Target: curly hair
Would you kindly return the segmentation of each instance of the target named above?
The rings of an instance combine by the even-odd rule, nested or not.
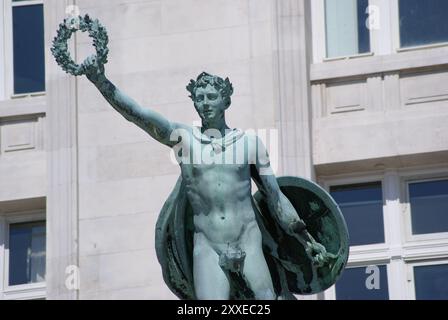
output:
[[[195,103],[195,94],[196,90],[200,87],[205,88],[209,84],[214,87],[218,91],[219,91],[223,98],[227,106],[230,106],[231,102],[231,96],[233,93],[233,87],[231,83],[227,77],[225,80],[220,77],[203,72],[197,77],[196,81],[191,79],[186,88],[190,93],[190,97]]]

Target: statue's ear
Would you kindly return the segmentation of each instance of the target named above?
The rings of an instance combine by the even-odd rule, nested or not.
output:
[[[228,109],[229,108],[231,104],[231,100],[230,97],[226,98],[225,104],[226,102],[226,108],[224,109]]]

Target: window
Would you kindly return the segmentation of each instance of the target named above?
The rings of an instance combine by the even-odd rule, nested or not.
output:
[[[414,279],[416,299],[419,300],[448,300],[448,264],[441,264],[435,265],[414,266]]]
[[[45,65],[44,42],[44,34],[43,5],[41,1],[35,1],[13,0],[12,4],[13,42],[13,60],[14,88],[14,94],[20,94],[45,91]]]
[[[366,23],[368,16],[367,12],[368,4],[368,0],[325,0],[326,39],[327,58],[348,56],[370,52],[370,33]]]
[[[383,218],[383,206],[381,182],[339,186],[334,186],[329,189],[332,196],[339,205],[346,221],[350,237],[350,245],[355,246],[381,243],[385,242]]]
[[[0,99],[4,100],[16,97],[31,95],[32,96],[41,95],[45,90],[45,59],[44,36],[44,23],[43,0],[4,0],[0,6]]]
[[[411,211],[412,234],[416,235],[433,233],[448,232],[448,180],[438,180],[434,181],[430,181],[409,183],[409,200]]]
[[[444,0],[399,0],[399,18],[400,38],[401,48],[425,45],[448,41],[448,19],[446,19],[446,13],[448,10],[448,1]]]
[[[9,224],[9,286],[41,282],[45,281],[45,276],[46,236],[45,221],[38,222]]]
[[[359,267],[346,269],[336,284],[336,299],[341,300],[389,300],[387,270],[386,266],[382,265],[383,266],[378,266],[379,274],[373,274],[365,267]],[[374,282],[378,280],[378,284]]]
[[[395,300],[410,299],[420,299],[424,300],[435,299],[448,300],[448,180],[446,167],[436,168],[423,167],[419,169],[415,168],[386,169],[383,173],[367,174],[361,173],[356,177],[353,173],[345,177],[340,175],[322,177],[321,181],[339,205],[346,220],[351,242],[350,254],[347,267],[335,286],[325,291],[324,295],[325,299],[391,299]],[[377,245],[359,245],[378,243],[381,239],[382,243]],[[375,274],[379,274],[379,279],[373,279]],[[362,266],[372,266],[369,270]],[[372,285],[379,283],[379,287]]]
[[[12,212],[8,212],[0,215],[0,300],[5,299],[42,299],[46,297],[46,286],[45,282],[46,268],[46,228],[45,215],[42,211]],[[14,201],[14,205],[19,206],[21,205],[20,201]]]

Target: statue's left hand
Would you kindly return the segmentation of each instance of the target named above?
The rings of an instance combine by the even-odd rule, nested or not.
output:
[[[316,267],[321,267],[328,263],[331,258],[332,260],[333,255],[327,252],[325,247],[321,244],[316,241],[306,229],[305,225],[302,220],[298,220],[291,223],[290,224],[287,229],[287,233],[295,238],[304,245],[306,252],[313,263]]]
[[[323,245],[313,240],[311,241],[306,243],[306,251],[308,255],[309,255],[313,262],[317,267],[322,267],[326,264],[327,264],[331,257],[329,253],[328,253]]]

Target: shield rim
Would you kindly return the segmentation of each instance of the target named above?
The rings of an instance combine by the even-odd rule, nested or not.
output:
[[[328,283],[324,285],[320,285],[319,290],[314,290],[309,293],[299,293],[302,294],[315,294],[326,290],[336,283],[342,275],[345,268],[346,268],[350,252],[349,239],[349,235],[347,225],[339,206],[336,202],[326,190],[314,182],[303,177],[289,176],[284,176],[280,177],[277,177],[277,181],[280,188],[291,187],[298,187],[309,191],[322,200],[325,205],[330,211],[335,220],[339,230],[343,232],[338,232],[339,240],[339,249],[337,254],[344,254],[343,259],[338,259],[342,264],[341,271],[332,279],[332,283]],[[261,201],[263,201],[263,196],[259,189],[253,196],[254,199],[257,204]]]

